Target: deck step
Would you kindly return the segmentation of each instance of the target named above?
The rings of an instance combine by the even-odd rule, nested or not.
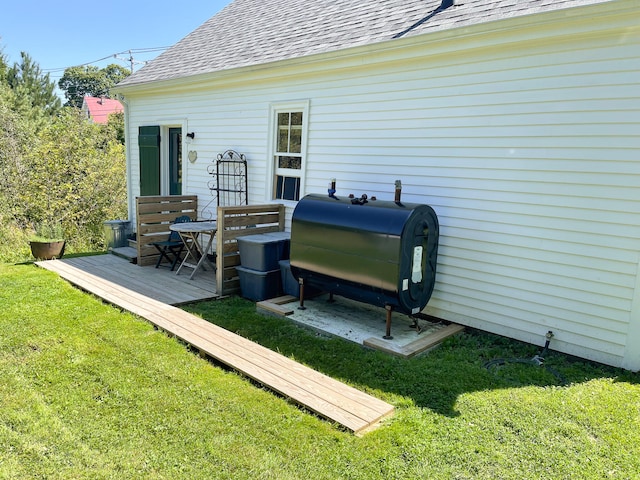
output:
[[[130,246],[126,246],[124,247],[120,247],[110,248],[110,252],[115,255],[128,260],[132,263],[137,263],[137,249]]]

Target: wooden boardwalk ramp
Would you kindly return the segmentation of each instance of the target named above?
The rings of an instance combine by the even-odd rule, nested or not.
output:
[[[172,335],[176,336],[217,361],[224,364],[323,417],[336,422],[356,434],[362,434],[376,427],[382,419],[391,415],[394,409],[391,405],[244,338],[173,306],[132,290],[87,268],[73,264],[64,259],[36,263],[41,267],[55,272],[73,284],[109,302],[144,318]],[[144,278],[144,267],[135,267],[140,269],[140,279]],[[189,282],[186,276],[182,281]]]

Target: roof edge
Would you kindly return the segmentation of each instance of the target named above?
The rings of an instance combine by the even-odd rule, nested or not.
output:
[[[305,56],[187,76],[115,86],[111,91],[124,95],[140,93],[149,94],[186,89],[195,89],[223,83],[232,78],[237,83],[237,76],[246,76],[248,82],[257,79],[274,79],[291,74],[288,70],[304,67],[307,74],[320,70],[329,63],[336,69],[386,62],[399,50],[406,50],[405,55],[394,59],[411,58],[415,49],[423,50],[426,45],[433,48],[431,54],[438,55],[459,50],[459,45],[474,37],[472,49],[483,48],[508,43],[516,43],[541,37],[553,38],[610,30],[609,23],[618,17],[631,28],[640,29],[636,19],[640,17],[636,0],[613,0],[606,2],[503,19],[396,39],[391,39],[371,44]],[[552,37],[545,37],[546,30],[562,23],[563,31]],[[518,33],[508,39],[501,38],[491,39],[495,35],[506,31]],[[268,76],[261,75],[266,71],[272,71],[278,66],[279,72]],[[373,53],[377,54],[373,60],[369,55]]]

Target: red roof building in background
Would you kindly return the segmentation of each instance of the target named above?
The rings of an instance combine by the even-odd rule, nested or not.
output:
[[[85,96],[83,100],[82,109],[83,113],[87,116],[88,119],[95,123],[104,124],[108,123],[108,118],[110,114],[123,112],[123,105],[118,100],[100,97],[93,97]]]

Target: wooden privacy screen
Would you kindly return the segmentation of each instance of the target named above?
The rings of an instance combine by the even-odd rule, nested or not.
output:
[[[170,233],[169,226],[178,216],[187,215],[193,220],[197,220],[197,196],[193,195],[181,196],[148,196],[136,197],[136,222],[137,244],[137,262],[139,266],[154,265],[158,257],[158,250],[149,244],[155,241],[166,240]]]
[[[227,295],[239,291],[239,281],[236,266],[240,265],[240,259],[237,242],[237,237],[279,231],[284,231],[285,221],[285,206],[280,204],[270,204],[268,205],[240,206],[221,206],[217,208],[216,263],[216,278],[218,295]]]

